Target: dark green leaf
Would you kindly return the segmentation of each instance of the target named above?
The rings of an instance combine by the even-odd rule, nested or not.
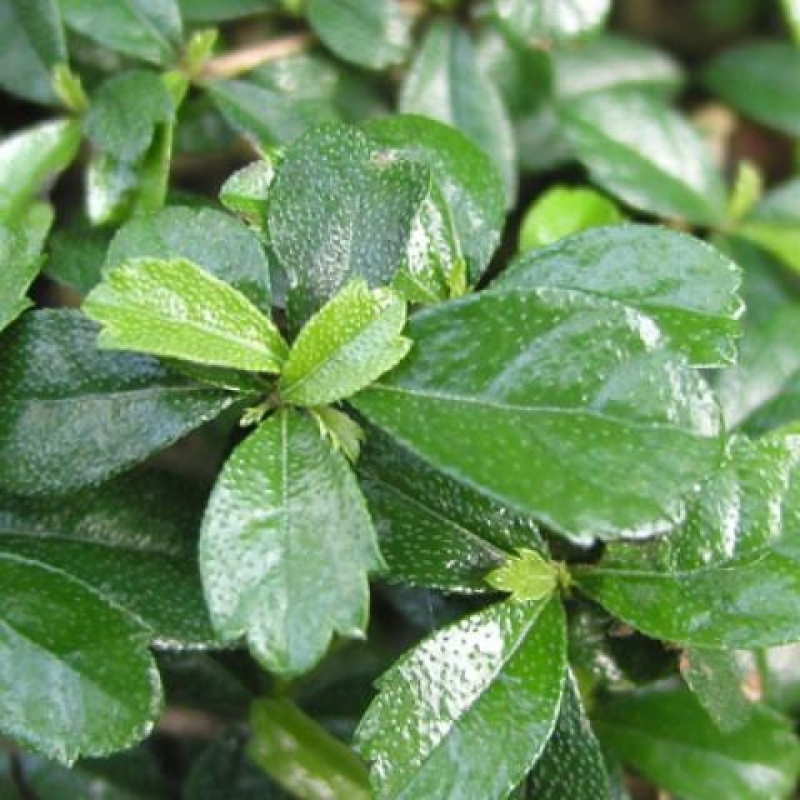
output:
[[[102,279],[102,269],[110,239],[110,234],[103,230],[90,227],[87,222],[82,221],[64,228],[55,230],[49,240],[49,256],[45,271],[48,276],[66,285],[81,295],[87,294]]]
[[[499,243],[504,223],[504,204],[503,187],[499,174],[485,153],[458,131],[437,121],[413,115],[400,115],[376,120],[365,127],[369,137],[403,158],[418,162],[428,167],[448,206],[463,254],[466,259],[471,282],[476,282],[484,271]]]
[[[148,633],[136,620],[103,600],[83,584],[61,572],[33,561],[2,553],[0,557],[0,583],[4,591],[0,653],[3,668],[0,683],[0,728],[3,734],[42,754],[68,764],[79,755],[100,755],[128,747],[147,735],[161,708],[161,690],[157,671],[146,645]]]
[[[586,543],[595,537],[650,536],[670,528],[683,516],[683,496],[716,466],[720,453],[718,409],[704,382],[663,349],[653,322],[604,298],[559,289],[486,291],[412,316],[407,333],[415,344],[409,356],[389,376],[354,398],[353,403],[373,422],[448,474],[528,513],[576,541]]]
[[[611,0],[494,0],[494,9],[498,17],[514,36],[532,40],[566,39],[583,35],[599,27],[603,24],[611,9]]]
[[[180,207],[168,207],[153,214],[136,217],[122,227],[111,242],[106,261],[106,268],[110,269],[134,258],[182,258],[201,266],[212,275],[235,287],[265,313],[270,314],[270,274],[265,252],[256,235],[242,223],[228,214],[213,209]]]
[[[0,87],[27,99],[46,104],[53,104],[56,100],[51,79],[53,69],[56,65],[67,61],[67,52],[57,0],[0,0]]]
[[[250,719],[252,734],[248,750],[251,759],[294,796],[314,800],[370,800],[373,796],[370,790],[368,773],[364,765],[353,752],[287,699],[264,698],[253,703]]]
[[[361,722],[357,735],[358,748],[371,763],[377,797],[384,799],[408,797],[442,800],[455,797],[479,797],[483,800],[504,800],[523,778],[543,750],[555,726],[564,685],[566,662],[566,635],[563,609],[557,597],[532,603],[507,602],[493,605],[433,634],[399,660],[379,681],[380,693]]]
[[[179,0],[180,9],[184,18],[187,22],[207,23],[212,22],[220,22],[246,16],[260,14],[280,6],[280,0]]]
[[[739,800],[759,800],[788,797],[794,787],[800,768],[800,748],[788,722],[768,709],[756,708],[748,724],[732,734],[722,734],[686,688],[663,685],[651,688],[610,696],[594,710],[593,720],[600,739],[614,750],[623,761],[655,782],[659,787],[689,800],[718,800],[723,797]]]
[[[493,285],[502,289],[535,289],[548,286],[585,292],[619,302],[652,318],[666,335],[670,346],[682,352],[694,366],[723,366],[732,364],[736,358],[736,339],[739,334],[738,319],[744,309],[738,292],[742,273],[733,262],[700,240],[668,229],[641,225],[625,225],[594,229],[568,238],[547,248],[523,254]]]
[[[453,22],[439,21],[432,24],[411,66],[401,91],[399,106],[401,111],[419,114],[444,122],[460,130],[488,154],[503,177],[508,205],[513,202],[517,189],[515,142],[508,113],[496,88],[482,72],[473,43],[468,33]]]
[[[54,500],[23,499],[0,495],[0,553],[18,556],[58,570],[90,587],[114,606],[124,609],[140,620],[160,646],[197,646],[215,642],[203,599],[194,556],[193,537],[199,526],[201,497],[188,486],[161,474],[144,474],[137,476],[126,476],[101,487]]]
[[[763,41],[748,43],[726,50],[710,63],[704,73],[704,80],[707,86],[727,103],[751,118],[793,136],[800,136],[800,48],[787,42]]]
[[[96,151],[90,154],[86,175],[86,196],[87,216],[91,224],[95,226],[114,224],[118,224],[130,217],[134,210],[137,191],[140,184],[140,175],[135,165],[115,159],[104,153]]]
[[[29,314],[4,335],[0,376],[0,391],[4,399],[0,422],[0,472],[5,490],[24,495],[63,493],[103,481],[158,452],[217,415],[234,402],[234,394],[195,384],[168,370],[153,359],[132,354],[100,352],[94,349],[97,327],[74,311],[44,311]]]
[[[307,13],[311,27],[325,45],[343,60],[368,68],[381,69],[402,62],[408,53],[410,42],[410,24],[396,0],[309,0]]]
[[[364,488],[380,539],[381,551],[388,565],[387,578],[394,582],[458,592],[488,591],[483,579],[486,574],[502,564],[510,553],[522,548],[544,550],[534,522],[432,468],[376,431],[371,431],[358,466]]]
[[[286,153],[275,180],[270,200],[268,221],[271,244],[287,276],[294,298],[289,300],[297,316],[305,318],[354,278],[363,277],[372,285],[389,283],[405,257],[414,219],[429,190],[430,176],[427,167],[375,146],[361,131],[342,125],[328,125],[309,132],[298,140]]]
[[[358,637],[364,634],[369,607],[367,572],[382,566],[371,522],[356,481],[342,455],[334,452],[308,416],[287,409],[272,416],[235,450],[222,472],[210,499],[201,535],[200,561],[209,607],[216,630],[227,641],[246,634],[253,653],[267,669],[282,675],[294,676],[310,669],[322,657],[334,633]]]
[[[623,88],[579,95],[561,102],[561,119],[570,142],[596,182],[628,204],[641,210],[702,225],[718,225],[723,221],[726,209],[726,197],[724,185],[702,140],[686,120],[654,98],[640,92]]]
[[[103,46],[129,56],[159,64],[169,63],[174,58],[182,36],[182,24],[177,0],[105,0],[99,4],[91,0],[59,0],[65,23],[70,28]]]

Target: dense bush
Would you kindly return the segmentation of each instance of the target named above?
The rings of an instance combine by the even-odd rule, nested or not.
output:
[[[77,798],[514,800],[592,800],[670,795],[688,800],[772,800],[793,796],[800,766],[793,716],[800,708],[800,258],[800,150],[800,4],[794,0],[485,0],[0,0],[0,559],[0,798]]]

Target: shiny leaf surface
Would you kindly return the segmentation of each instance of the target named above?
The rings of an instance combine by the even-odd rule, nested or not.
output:
[[[535,40],[567,39],[588,33],[602,25],[611,10],[611,0],[494,0],[495,10],[499,18],[508,28],[513,35]]]

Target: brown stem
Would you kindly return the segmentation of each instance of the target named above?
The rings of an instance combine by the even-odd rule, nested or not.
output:
[[[252,70],[265,63],[281,59],[308,49],[315,40],[312,34],[305,32],[301,32],[262,42],[229,52],[211,59],[206,63],[202,75],[207,78],[232,78]]]

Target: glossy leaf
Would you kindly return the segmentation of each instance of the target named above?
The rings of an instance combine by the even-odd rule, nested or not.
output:
[[[161,690],[157,671],[146,645],[148,633],[137,621],[102,599],[77,580],[42,564],[3,553],[0,557],[0,581],[5,595],[0,614],[3,632],[0,642],[0,730],[25,746],[64,763],[71,763],[79,755],[100,755],[132,745],[148,733],[161,708]]]
[[[561,120],[569,140],[579,159],[588,169],[594,181],[632,207],[662,216],[684,220],[701,225],[719,225],[723,220],[726,208],[726,197],[723,183],[703,142],[686,120],[651,96],[624,88],[579,95],[561,102]]]
[[[229,210],[239,214],[259,225],[263,224],[266,218],[266,210],[269,193],[275,174],[275,169],[272,161],[261,159],[252,163],[232,174],[225,182],[220,190],[220,201]]]
[[[567,39],[585,34],[601,26],[610,12],[611,4],[610,0],[494,0],[495,13],[514,35],[533,40]]]
[[[511,204],[516,194],[517,188],[515,143],[508,113],[496,88],[482,72],[472,40],[466,31],[452,22],[436,21],[429,29],[411,65],[400,94],[399,107],[401,111],[423,115],[451,125],[458,129],[488,154],[503,178],[507,203]]]
[[[557,589],[559,578],[559,571],[556,565],[536,551],[522,549],[508,559],[506,563],[492,571],[485,578],[487,585],[499,591],[509,593],[512,601],[521,602],[537,601],[547,597]]]
[[[519,250],[523,252],[551,244],[567,236],[590,228],[614,224],[622,221],[623,217],[616,205],[610,200],[594,190],[581,188],[554,187],[541,196],[527,211],[522,223],[519,236]]]
[[[270,277],[267,259],[257,236],[242,223],[228,214],[212,209],[175,206],[166,208],[156,213],[138,216],[121,227],[110,244],[106,260],[106,268],[113,268],[131,259],[144,258],[164,259],[181,258],[192,262],[240,291],[266,314],[270,313]]]
[[[169,121],[174,115],[174,103],[169,91],[156,73],[144,70],[132,70],[115,76],[104,82],[94,94],[84,122],[87,136],[95,146],[115,159],[127,163],[136,163],[143,157],[153,141],[158,125]]]
[[[580,570],[579,586],[623,621],[652,637],[699,647],[734,649],[770,646],[798,640],[800,628],[795,610],[800,596],[800,521],[798,517],[798,443],[796,437],[778,435],[752,443],[738,440],[724,469],[703,488],[684,525],[669,537],[646,548],[616,545],[598,567]]]
[[[782,4],[786,18],[792,31],[795,42],[800,44],[800,2],[797,0],[782,0]]]
[[[84,313],[104,326],[97,341],[104,349],[130,350],[220,367],[257,372],[279,373],[287,354],[287,347],[275,325],[240,292],[186,259],[139,258],[124,262],[107,273],[103,282],[88,295],[82,306]]]
[[[280,390],[282,398],[288,403],[305,406],[326,405],[348,397],[369,385],[403,359],[410,349],[411,341],[400,335],[406,323],[405,303],[401,296],[389,289],[369,289],[365,281],[357,280],[349,284],[309,320],[292,346],[281,375]]]
[[[715,403],[703,382],[659,346],[661,342],[652,321],[603,298],[557,289],[512,289],[487,292],[442,305],[412,317],[407,333],[415,344],[410,355],[387,377],[351,400],[374,423],[446,473],[533,516],[577,542],[632,536],[650,536],[673,526],[683,515],[682,497],[716,466],[720,454],[718,415]]]
[[[67,50],[57,0],[0,0],[0,87],[8,91],[39,103],[53,104],[56,99],[51,83],[52,70],[56,65],[67,61]]]
[[[248,749],[249,757],[279,784],[296,796],[315,800],[344,799],[351,800],[370,800],[373,796],[370,790],[368,774],[364,765],[346,745],[339,741],[287,699],[264,698],[255,702],[251,710],[252,737]]]
[[[103,46],[123,54],[158,64],[167,63],[174,58],[182,35],[182,24],[177,0],[159,0],[155,3],[150,0],[105,0],[99,5],[92,0],[59,0],[65,23],[70,28]]]
[[[568,238],[547,248],[522,255],[493,285],[503,289],[533,289],[548,286],[580,291],[614,300],[652,318],[666,335],[670,346],[684,353],[694,365],[721,366],[732,364],[736,358],[736,339],[739,334],[738,320],[744,309],[738,290],[741,282],[741,271],[733,262],[700,240],[668,229],[639,225],[624,225],[591,230]]]
[[[376,431],[370,431],[365,449],[358,463],[359,473],[380,540],[381,551],[387,563],[386,577],[393,582],[465,593],[487,591],[484,575],[503,564],[510,553],[522,548],[545,550],[536,526],[531,520],[454,480],[393,443],[388,437]]]
[[[91,588],[111,605],[125,610],[138,619],[160,646],[200,646],[215,642],[206,611],[194,557],[193,538],[198,527],[202,497],[190,486],[158,473],[144,473],[136,476],[126,476],[97,488],[52,500],[16,498],[0,494],[0,553],[31,560],[60,572]]]
[[[0,390],[4,399],[0,422],[0,472],[3,476],[3,489],[16,494],[32,495],[72,491],[107,479],[172,444],[231,405],[237,397],[231,393],[196,384],[164,368],[156,360],[136,354],[99,352],[93,347],[97,332],[95,325],[74,311],[42,311],[27,315],[3,337],[3,358],[0,362]]]
[[[42,264],[41,252],[53,218],[53,210],[48,206],[40,204],[33,207],[21,221],[13,226],[0,224],[0,332],[4,329],[32,304],[26,295]]]
[[[593,719],[598,735],[624,762],[649,778],[665,790],[690,800],[718,800],[721,796],[742,800],[762,800],[766,797],[787,798],[794,787],[800,766],[800,747],[788,721],[767,709],[757,708],[748,724],[732,734],[722,734],[686,688],[658,685],[652,688],[610,696],[594,710]]]
[[[564,613],[558,598],[531,603],[499,603],[437,631],[400,659],[379,681],[380,692],[357,729],[357,748],[370,762],[377,798],[423,797],[433,800],[471,796],[489,800],[503,800],[517,786],[544,749],[555,726],[565,680],[566,648]]]
[[[369,138],[403,158],[418,162],[428,167],[447,204],[468,269],[470,281],[475,283],[487,267],[490,259],[499,244],[505,217],[503,187],[500,176],[487,155],[460,132],[438,121],[415,115],[400,115],[371,121],[366,127]]]
[[[207,509],[200,540],[200,561],[210,613],[218,633],[228,641],[246,635],[252,652],[269,671],[292,677],[310,669],[322,657],[334,633],[348,636],[363,637],[369,608],[367,573],[382,566],[372,526],[357,484],[342,454],[333,452],[310,417],[286,409],[269,418],[233,452],[215,486]]]
[[[556,726],[541,757],[537,762],[527,780],[522,797],[533,800],[612,800],[611,788],[603,754],[585,712],[576,680],[571,672],[566,679],[564,693]]]
[[[276,177],[269,206],[268,223],[271,244],[288,278],[293,297],[290,302],[299,317],[306,317],[356,277],[365,278],[370,285],[388,283],[404,259],[414,217],[428,192],[430,176],[426,167],[376,147],[362,132],[342,125],[329,125],[309,132],[288,149]]]
[[[102,269],[111,236],[107,231],[90,227],[87,221],[81,220],[71,225],[56,229],[49,238],[49,256],[45,269],[48,276],[56,281],[69,287],[83,297],[102,279]]]
[[[381,69],[403,62],[410,47],[410,28],[409,21],[395,0],[310,0],[307,12],[310,25],[324,45],[344,60],[366,68]]]
[[[794,44],[772,41],[762,41],[744,44],[725,51],[712,60],[704,72],[704,81],[709,88],[729,105],[755,120],[793,136],[800,136],[800,51]]]
[[[30,203],[45,181],[68,166],[77,152],[80,142],[80,126],[72,121],[60,120],[53,122],[47,122],[28,128],[0,141],[0,222],[13,224],[25,213]]]

